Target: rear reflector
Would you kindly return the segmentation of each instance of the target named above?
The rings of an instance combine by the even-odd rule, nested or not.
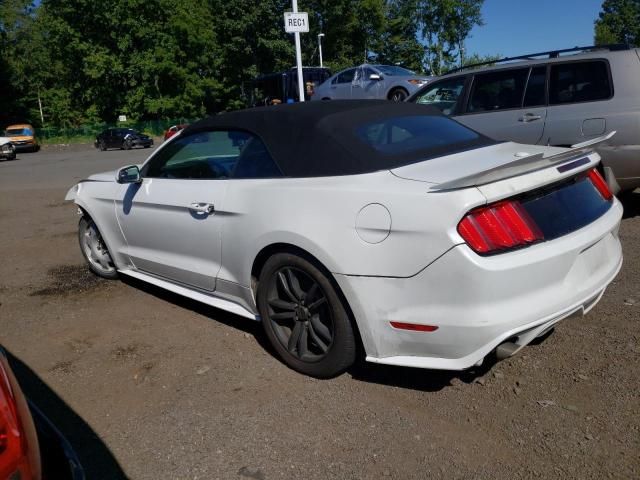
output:
[[[503,201],[473,210],[466,215],[458,225],[458,232],[471,248],[476,252],[482,254],[487,254],[528,245],[543,240],[544,236],[534,221],[517,200]]]
[[[394,322],[390,322],[391,326],[397,329],[413,331],[420,332],[432,332],[438,329],[438,326],[430,325],[416,324],[400,322]]]
[[[601,175],[596,169],[589,170],[588,176],[591,181],[602,196],[606,200],[611,200],[613,197],[613,195],[604,179]]]

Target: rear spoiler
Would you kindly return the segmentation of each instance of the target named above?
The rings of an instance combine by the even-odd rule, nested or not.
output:
[[[483,185],[510,178],[564,163],[576,161],[588,156],[594,152],[594,146],[607,141],[615,135],[617,131],[612,131],[611,133],[597,138],[574,145],[568,150],[559,154],[545,157],[543,152],[520,158],[507,164],[447,182],[432,186],[431,191],[442,191],[459,189]]]

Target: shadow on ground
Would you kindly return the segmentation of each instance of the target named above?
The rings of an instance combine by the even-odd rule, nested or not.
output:
[[[78,415],[25,364],[19,359],[7,351],[7,355],[12,369],[24,393],[70,442],[84,469],[87,479],[119,480],[128,478],[125,474],[108,448],[86,422]],[[58,478],[54,473],[48,478]]]
[[[391,366],[369,363],[364,360],[364,353],[360,352],[358,362],[347,371],[355,380],[421,391],[437,391],[452,385],[457,382],[472,383],[477,379],[487,374],[497,361],[491,356],[487,357],[482,365],[465,371],[443,371]],[[122,280],[125,284],[180,307],[184,308],[254,336],[261,347],[274,357],[278,357],[265,335],[259,322],[253,321],[198,302],[130,277],[122,276]]]
[[[621,202],[623,204],[624,210],[623,218],[632,218],[640,215],[640,189],[632,192],[626,192],[618,196],[618,198]]]
[[[123,275],[120,278],[123,283],[176,306],[186,309],[220,323],[237,329],[254,336],[259,344],[275,357],[275,352],[264,335],[260,322],[245,318],[188,298],[163,289],[154,285]]]

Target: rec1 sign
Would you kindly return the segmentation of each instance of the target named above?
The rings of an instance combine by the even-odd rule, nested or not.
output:
[[[308,13],[306,12],[284,12],[285,26],[285,31],[288,33],[305,33],[309,32]]]

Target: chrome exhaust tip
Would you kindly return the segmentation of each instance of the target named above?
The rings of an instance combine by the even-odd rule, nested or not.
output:
[[[496,351],[496,356],[499,360],[503,360],[511,356],[519,350],[521,346],[515,343],[511,342],[506,342],[501,344],[496,348],[495,353]]]

